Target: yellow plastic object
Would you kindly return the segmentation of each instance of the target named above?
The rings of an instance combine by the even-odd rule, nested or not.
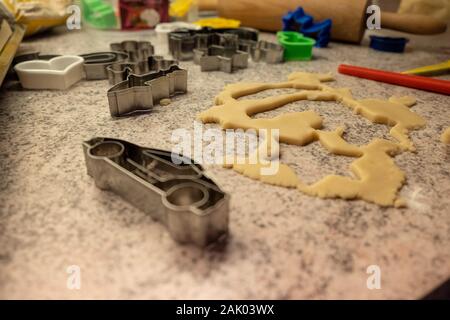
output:
[[[34,19],[29,19],[25,17],[21,19],[18,20],[18,22],[27,26],[25,36],[29,36],[56,26],[65,24],[68,17],[69,16],[63,16],[65,17],[56,18]]]
[[[450,72],[450,60],[448,61],[443,63],[427,66],[401,72],[404,74],[416,75],[427,76],[433,76],[445,74],[449,74]]]
[[[17,22],[26,26],[26,31],[25,36],[29,36],[44,30],[60,25],[64,25],[69,16],[65,11],[67,6],[74,2],[71,0],[60,0],[56,1],[42,0],[37,1],[17,0],[5,0],[3,1],[6,6],[13,14]],[[30,12],[24,12],[23,8],[25,8]],[[31,8],[37,8],[34,10]]]
[[[217,29],[220,28],[239,28],[241,24],[241,21],[232,19],[227,19],[219,17],[215,17],[211,18],[205,18],[197,21],[193,23],[202,27],[209,27]]]
[[[19,25],[15,25],[14,31],[12,35],[7,42],[4,47],[0,52],[0,86],[7,73],[13,59],[21,42],[25,32],[25,26]]]
[[[193,4],[193,0],[175,0],[174,2],[170,4],[169,13],[170,17],[176,17],[181,18],[179,17],[184,17],[187,15]]]

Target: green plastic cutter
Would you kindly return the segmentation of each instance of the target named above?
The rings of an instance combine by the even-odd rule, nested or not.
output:
[[[277,38],[279,42],[285,49],[284,54],[284,61],[300,61],[311,60],[312,56],[312,51],[316,42],[313,38],[306,37],[302,34],[294,31],[281,31],[277,33]]]

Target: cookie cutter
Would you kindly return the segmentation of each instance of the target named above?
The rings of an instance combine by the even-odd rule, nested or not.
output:
[[[32,51],[16,55],[13,60],[12,64],[13,66],[19,63],[32,60],[49,60],[56,57],[60,56],[61,55],[43,54],[39,53],[41,52]]]
[[[83,79],[84,75],[83,65],[85,60],[79,56],[64,55],[55,57],[48,60],[31,60],[19,63],[13,67],[18,77],[23,88],[28,89],[43,89],[64,90]]]
[[[19,81],[17,74],[14,69],[14,66],[20,63],[28,61],[37,60],[42,60],[47,61],[51,59],[60,56],[58,55],[44,54],[40,54],[40,52],[33,51],[29,51],[31,52],[20,53],[15,56],[12,62],[7,74],[7,78],[12,81]]]
[[[92,53],[79,55],[85,59],[84,68],[87,80],[101,80],[108,79],[107,67],[112,64],[117,63],[121,63],[127,61],[129,57],[127,53],[123,52],[96,52]]]
[[[169,34],[169,51],[174,58],[178,60],[191,60],[196,56],[193,52],[195,49],[200,50],[205,50],[214,45],[219,45],[227,47],[232,46],[237,46],[234,42],[240,40],[248,40],[257,41],[260,33],[255,29],[250,28],[222,29],[216,29],[205,27],[199,30],[179,29],[170,33]],[[228,36],[226,35],[235,35],[233,36]]]
[[[371,35],[373,36],[370,36],[371,41],[370,42],[370,47],[375,50],[379,51],[399,53],[404,53],[405,49],[406,46],[409,41],[409,39],[401,37],[387,37],[377,36]]]
[[[162,150],[145,148],[122,140],[106,138],[95,138],[83,143],[83,147],[88,175],[94,178],[95,183],[98,188],[111,191],[164,225],[174,240],[181,243],[192,243],[202,248],[227,234],[229,217],[229,195],[221,190],[214,181],[205,175],[201,166],[194,163],[191,159]]]
[[[301,33],[290,31],[281,31],[277,33],[277,37],[279,42],[284,48],[284,61],[300,61],[311,60],[313,47],[316,42],[313,38],[304,37]]]
[[[319,23],[315,23],[311,26],[307,28],[302,28],[301,33],[305,36],[316,40],[315,47],[323,48],[327,47],[331,39],[331,35],[332,21],[331,19],[327,19]]]
[[[282,18],[283,27],[282,31],[292,31],[301,32],[302,29],[311,27],[314,23],[314,19],[312,16],[305,13],[303,7],[299,7],[293,11],[288,11]]]
[[[167,60],[160,56],[150,56],[146,61],[134,62],[136,63],[130,62],[116,63],[109,65],[106,69],[108,78],[111,85],[115,85],[121,82],[126,80],[130,74],[141,75],[162,70],[166,70],[175,65],[178,65],[178,61],[172,60]]]
[[[170,54],[172,55],[174,59],[182,61],[191,60],[195,57],[193,51],[195,49],[205,49],[210,46],[218,43],[216,34],[211,32],[208,28],[204,28],[200,30],[195,30],[187,29],[183,28],[169,33],[168,37],[169,49]]]
[[[284,47],[278,44],[262,40],[258,41],[258,42],[250,40],[243,40],[239,42],[239,50],[249,53],[253,61],[258,62],[263,61],[269,64],[273,64],[282,63],[284,60]]]
[[[248,62],[249,54],[245,52],[239,50],[226,48],[222,46],[212,45],[205,50],[195,49],[194,52],[194,63],[200,65],[202,72],[216,71],[220,71],[230,73],[238,69],[243,69],[248,67]]]
[[[120,43],[110,43],[110,47],[112,51],[125,52],[129,55],[128,61],[133,62],[137,62],[147,60],[150,56],[154,55],[154,48],[150,41],[138,41],[128,40]]]
[[[298,7],[294,12],[289,11],[282,19],[283,25],[283,31],[293,31],[298,32],[304,35],[304,36],[312,38],[316,40],[315,47],[327,47],[331,37],[332,19],[327,19],[318,23],[314,22],[314,18],[310,15],[306,14],[302,7]]]
[[[187,92],[187,70],[182,69],[175,64],[166,70],[162,70],[141,75],[129,74],[127,80],[121,82],[109,89],[107,94],[111,116],[116,117],[126,116],[135,113],[149,112],[155,104],[157,104],[163,99],[169,98],[178,94],[182,94]]]
[[[238,36],[239,40],[247,40],[258,41],[259,39],[259,32],[257,29],[246,27],[242,27],[238,28],[232,28],[214,29],[214,32],[221,34],[233,34]]]
[[[201,27],[195,24],[185,22],[181,21],[177,21],[175,22],[159,23],[155,28],[155,30],[159,44],[162,45],[165,50],[168,50],[169,44],[168,40],[170,31],[171,32],[173,32],[179,29],[198,30],[202,29],[201,28]]]

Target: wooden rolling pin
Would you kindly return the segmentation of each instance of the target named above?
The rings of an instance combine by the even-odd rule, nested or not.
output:
[[[368,4],[368,0],[266,0],[262,1],[246,0],[199,0],[200,9],[209,10],[216,9],[221,17],[237,19],[241,21],[242,25],[268,31],[279,31],[282,27],[282,17],[289,11],[295,10],[299,6],[303,7],[306,13],[312,15],[317,22],[329,18],[333,20],[332,39],[342,41],[358,43],[362,40],[366,27],[366,11]],[[446,23],[442,21],[426,16],[413,14],[401,14],[386,12],[381,12],[381,19],[382,28],[390,29],[415,34],[425,35],[442,33],[446,31]]]

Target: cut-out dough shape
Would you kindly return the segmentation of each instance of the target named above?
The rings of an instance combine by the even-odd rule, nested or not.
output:
[[[443,132],[441,137],[441,141],[446,144],[450,144],[450,127],[448,128]]]
[[[404,150],[414,151],[415,147],[408,137],[409,131],[425,126],[425,120],[408,108],[417,102],[413,97],[392,97],[387,101],[373,99],[357,100],[353,98],[350,90],[345,88],[337,89],[324,85],[323,82],[332,81],[332,75],[297,72],[288,76],[288,81],[279,83],[238,83],[228,85],[216,98],[216,105],[200,114],[197,118],[204,123],[219,123],[223,129],[279,129],[279,142],[302,146],[318,140],[330,153],[359,158],[351,164],[351,169],[358,178],[357,180],[342,176],[330,175],[310,186],[303,184],[292,168],[279,162],[279,171],[273,175],[261,175],[261,169],[270,166],[270,163],[259,161],[255,164],[251,162],[228,164],[229,167],[246,176],[270,184],[298,189],[307,194],[324,198],[360,199],[386,206],[402,204],[401,200],[396,197],[405,180],[405,176],[395,164],[392,157]],[[399,143],[377,139],[364,146],[351,145],[343,139],[344,128],[340,127],[333,131],[322,131],[322,117],[312,110],[285,114],[269,119],[251,119],[255,114],[276,109],[289,103],[302,100],[317,101],[334,101],[341,102],[358,114],[373,122],[392,126],[390,133]],[[260,99],[236,99],[249,95],[258,93],[266,90],[283,88],[302,89],[298,92]]]

